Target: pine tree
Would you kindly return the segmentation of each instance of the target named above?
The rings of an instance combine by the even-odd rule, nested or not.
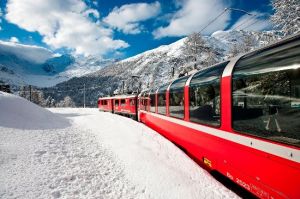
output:
[[[275,11],[274,15],[271,18],[272,22],[274,23],[274,27],[282,31],[283,35],[286,36],[294,34],[300,32],[300,1],[298,0],[273,0],[272,2],[273,8]]]

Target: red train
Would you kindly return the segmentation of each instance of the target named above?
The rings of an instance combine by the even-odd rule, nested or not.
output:
[[[118,96],[109,97],[99,98],[98,101],[98,106],[99,110],[118,114],[130,117],[134,119],[137,119],[137,95],[120,95]]]
[[[219,172],[252,193],[261,198],[271,199],[276,198],[300,198],[300,102],[300,34],[269,46],[202,70],[192,75],[177,79],[171,83],[163,85],[156,90],[144,91],[138,96],[138,120],[155,130],[182,148],[188,153],[204,164],[208,168]]]

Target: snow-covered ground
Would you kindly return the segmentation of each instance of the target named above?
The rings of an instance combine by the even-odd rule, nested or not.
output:
[[[39,107],[21,98],[0,92],[0,198],[117,198],[159,198],[163,199],[170,198],[175,199],[188,198],[237,198],[239,197],[218,182],[175,146],[157,133],[142,124],[121,116],[100,112],[96,109],[53,109],[47,110]]]

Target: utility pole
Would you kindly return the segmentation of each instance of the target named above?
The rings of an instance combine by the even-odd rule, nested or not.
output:
[[[30,101],[32,101],[32,87],[33,86],[29,85],[29,91],[30,97]]]
[[[85,109],[85,82],[84,85],[84,106],[83,106]]]

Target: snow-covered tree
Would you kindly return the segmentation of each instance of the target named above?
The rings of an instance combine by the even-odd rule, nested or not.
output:
[[[216,53],[211,49],[210,49],[207,54],[207,59],[205,61],[205,65],[207,66],[211,66],[217,63],[218,62]]]
[[[234,45],[230,48],[229,53],[229,58],[235,57],[236,56],[240,53],[241,53],[239,48],[237,44],[232,44]]]
[[[274,15],[271,18],[272,21],[274,25],[274,27],[282,31],[283,35],[286,36],[294,34],[300,32],[300,1],[298,0],[273,0],[272,2],[273,8],[275,11]]]
[[[192,34],[188,36],[184,42],[183,48],[183,52],[186,58],[191,59],[196,62],[198,57],[202,54],[200,53],[204,51],[207,49],[205,41],[204,41],[199,33],[192,33]]]
[[[242,42],[240,43],[234,43],[231,47],[228,54],[229,58],[231,58],[243,53],[246,53],[256,48],[257,47],[256,43],[254,39],[251,35],[246,35],[242,40]]]
[[[39,91],[35,89],[32,89],[31,96],[31,98],[32,102],[41,106],[43,106],[44,102],[44,99],[42,91]]]
[[[243,40],[243,43],[241,45],[241,49],[242,53],[245,53],[250,51],[254,49],[255,43],[254,39],[253,37],[249,35],[250,36],[245,36]]]
[[[75,107],[75,104],[71,98],[72,97],[67,96],[63,98],[65,99],[61,101],[56,105],[59,107]]]

